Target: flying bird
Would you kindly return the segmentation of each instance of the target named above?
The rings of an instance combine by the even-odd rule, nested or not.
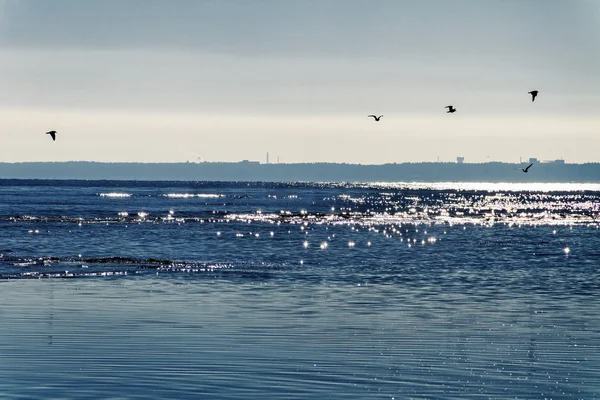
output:
[[[378,121],[376,122],[380,121],[380,119],[384,116],[382,115],[378,116],[374,115],[368,115],[368,117],[373,117],[375,121]]]
[[[528,173],[529,168],[534,164],[532,162],[531,164],[526,167],[527,168],[525,168],[521,170],[525,173]]]
[[[55,141],[56,137],[56,131],[54,130],[50,131],[45,133],[48,134],[52,137],[53,141]]]
[[[538,90],[534,90],[527,93],[531,94],[532,98],[532,102],[533,102],[538,94]]]
[[[456,108],[455,108],[451,105],[444,107],[448,109],[447,113],[452,113],[456,112]]]

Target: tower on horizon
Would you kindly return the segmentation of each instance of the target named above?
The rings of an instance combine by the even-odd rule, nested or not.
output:
[[[267,152],[266,155],[266,164],[269,164],[269,152]]]

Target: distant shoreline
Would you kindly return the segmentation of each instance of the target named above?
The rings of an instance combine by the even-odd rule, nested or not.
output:
[[[0,163],[0,179],[60,179],[170,181],[237,181],[260,182],[456,182],[525,183],[529,182],[582,183],[600,183],[600,163],[567,164],[563,162],[535,162],[529,173],[523,173],[520,169],[527,164],[497,162],[477,163],[428,162],[369,165],[338,163],[312,163],[266,164],[249,161],[234,162],[164,163],[102,162],[73,161],[69,162],[32,162]]]

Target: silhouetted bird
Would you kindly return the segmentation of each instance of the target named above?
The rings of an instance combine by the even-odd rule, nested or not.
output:
[[[451,105],[444,107],[448,109],[447,113],[452,113],[456,112],[456,108],[455,108]]]
[[[383,115],[378,116],[374,115],[368,115],[368,117],[373,117],[376,122],[377,120],[377,122],[381,120],[379,119],[383,117]]]
[[[534,164],[532,163],[524,169],[521,170],[525,173],[528,173],[529,168]]]
[[[45,133],[48,134],[52,137],[53,141],[55,141],[56,135],[56,131],[53,130]]]
[[[527,93],[531,94],[532,98],[532,102],[533,102],[538,94],[538,90],[534,90]]]

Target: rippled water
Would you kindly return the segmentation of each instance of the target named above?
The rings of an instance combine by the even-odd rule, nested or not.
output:
[[[555,184],[280,184],[197,182],[0,181],[0,296],[0,398],[71,398],[221,398],[225,399],[424,398],[600,398],[600,324],[597,319],[600,296],[600,185]]]

